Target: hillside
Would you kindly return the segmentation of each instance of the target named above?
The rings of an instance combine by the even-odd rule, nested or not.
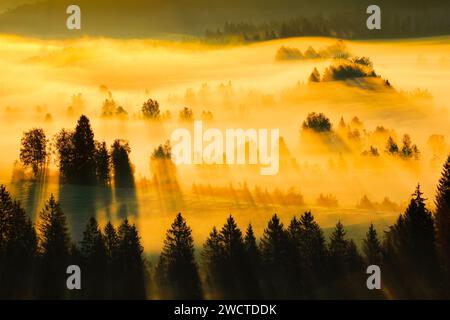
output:
[[[252,0],[243,1],[239,0],[224,1],[220,0],[209,1],[203,0],[190,1],[182,0],[131,0],[124,2],[101,0],[80,0],[76,2],[82,9],[82,28],[80,32],[68,31],[65,26],[66,8],[74,1],[64,0],[45,0],[41,1],[25,0],[9,0],[0,5],[0,32],[45,37],[76,37],[82,35],[90,35],[131,38],[154,37],[164,37],[176,35],[188,35],[203,36],[207,29],[215,30],[223,27],[226,22],[238,23],[242,22],[268,25],[275,22],[275,32],[279,33],[280,25],[285,21],[299,17],[310,19],[311,28],[305,28],[304,35],[319,35],[317,30],[332,26],[338,34],[349,38],[392,37],[408,37],[420,35],[441,35],[450,33],[450,24],[447,14],[450,8],[450,2],[442,0],[422,1],[378,1],[383,13],[383,29],[374,33],[368,33],[365,24],[366,15],[365,10],[370,3],[365,0],[348,0],[343,6],[341,2],[328,0],[309,1],[305,0],[283,0],[279,1],[267,0],[258,1]]]

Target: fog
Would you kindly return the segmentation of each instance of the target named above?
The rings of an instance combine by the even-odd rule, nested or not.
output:
[[[101,222],[122,218],[121,206],[125,204],[140,228],[144,247],[149,251],[158,250],[162,245],[163,234],[179,210],[185,215],[192,228],[196,244],[203,242],[213,225],[221,226],[229,214],[233,214],[242,228],[251,222],[259,236],[271,214],[277,212],[285,223],[293,216],[310,209],[323,227],[331,227],[339,220],[352,227],[358,240],[359,228],[373,221],[383,228],[394,221],[419,182],[431,209],[435,190],[445,157],[450,151],[450,110],[448,88],[450,81],[450,37],[439,38],[379,41],[344,41],[351,55],[369,57],[379,78],[309,83],[308,78],[315,67],[321,74],[336,61],[329,59],[309,59],[277,62],[276,53],[281,46],[294,47],[304,51],[310,46],[317,50],[335,43],[336,39],[318,38],[293,38],[246,45],[215,46],[197,43],[150,40],[117,40],[98,38],[85,38],[73,40],[42,40],[3,35],[0,39],[0,151],[0,183],[10,186],[12,193],[24,202],[34,218],[51,192],[59,194],[57,167],[51,162],[48,180],[30,195],[25,182],[18,187],[13,178],[20,150],[20,140],[23,132],[34,127],[43,127],[49,139],[62,128],[73,129],[82,113],[89,117],[96,139],[111,145],[116,138],[129,140],[137,185],[136,194],[115,195],[105,202],[99,198],[92,199],[92,207],[85,207],[90,189],[71,190],[73,198],[65,202],[74,215],[84,210],[93,210]],[[150,182],[156,173],[149,158],[155,148],[169,139],[172,131],[183,126],[192,130],[192,122],[179,120],[179,111],[185,107],[193,108],[194,119],[204,119],[204,127],[224,130],[228,128],[278,128],[284,142],[280,146],[280,170],[276,176],[260,176],[259,166],[179,165],[173,178],[179,188],[171,192]],[[403,134],[408,134],[420,152],[417,160],[392,156],[384,152],[389,135],[401,146]],[[310,112],[324,113],[333,124],[331,133],[326,136],[302,129],[302,124]],[[140,112],[143,102],[150,98],[158,100],[164,119],[158,122],[144,120]],[[116,106],[122,106],[128,115],[101,117],[104,99],[113,99]],[[289,188],[302,196],[304,201],[288,201]],[[379,156],[363,155],[372,146],[378,150]],[[212,118],[202,118],[202,111],[211,111]],[[365,195],[373,206],[359,203]],[[257,194],[267,189],[270,199]],[[381,205],[386,196],[390,205]],[[342,116],[346,126],[338,126]]]

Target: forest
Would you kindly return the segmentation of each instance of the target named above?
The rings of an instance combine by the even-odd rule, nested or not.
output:
[[[450,108],[448,94],[450,59],[448,0],[381,1],[382,30],[366,30],[367,0],[332,1],[286,0],[213,0],[131,0],[124,2],[104,0],[80,0],[82,29],[70,31],[65,26],[67,0],[8,0],[0,2],[0,251],[0,299],[421,299],[450,298],[450,219],[449,200]],[[236,131],[278,134],[266,144],[249,137],[233,140],[232,147],[214,152],[217,162],[199,161],[179,163],[180,155],[200,160],[211,147],[213,136]],[[274,160],[278,169],[275,175],[261,175],[261,164],[250,160],[267,152],[270,144],[277,144]],[[172,133],[181,131],[203,145],[180,153]],[[81,267],[81,290],[67,288],[67,266]],[[381,290],[367,288],[368,266],[377,264],[381,271]],[[226,162],[228,151],[243,161]]]
[[[413,37],[447,35],[450,29],[448,15],[449,3],[444,0],[399,0],[395,1],[379,0],[376,4],[382,8],[382,29],[372,32],[366,28],[366,8],[373,3],[365,0],[348,0],[344,2],[325,0],[312,1],[308,0],[247,0],[209,1],[203,0],[187,1],[165,0],[130,0],[126,2],[112,2],[108,0],[78,0],[77,4],[82,8],[83,29],[72,33],[65,26],[66,8],[73,3],[67,0],[9,0],[0,5],[0,32],[31,36],[52,37],[105,36],[119,38],[144,38],[153,37],[165,39],[195,39],[210,42],[249,42],[299,36],[329,36],[349,39],[362,38],[409,38]]]
[[[93,215],[86,221],[80,242],[74,241],[62,205],[52,194],[46,202],[34,224],[20,203],[13,198],[3,185],[0,189],[0,298],[7,299],[259,299],[417,299],[450,298],[450,155],[443,166],[441,177],[437,183],[434,212],[428,209],[420,185],[416,187],[405,210],[387,230],[378,230],[371,224],[360,247],[346,233],[344,225],[338,220],[328,240],[311,211],[299,213],[283,223],[275,212],[268,222],[261,237],[257,238],[251,224],[241,229],[231,213],[221,228],[213,226],[204,244],[194,244],[192,230],[181,212],[176,215],[164,238],[162,250],[155,265],[149,263],[140,240],[140,230],[125,217],[116,227],[109,221],[102,227]],[[105,143],[96,142],[88,117],[81,116],[74,131],[62,130],[55,138],[56,157],[63,184],[98,184],[106,188],[134,188],[133,167],[128,158],[130,148],[126,141],[116,139],[109,151]],[[30,167],[36,179],[42,179],[48,159],[45,132],[36,128],[24,133],[21,144],[20,158],[24,165]],[[82,290],[67,290],[66,285],[66,267],[74,264],[80,266],[82,271]],[[379,265],[382,271],[382,290],[368,290],[366,286],[366,268],[370,265]],[[155,148],[152,158],[170,162],[170,145]],[[320,117],[306,120],[304,126],[323,126]]]

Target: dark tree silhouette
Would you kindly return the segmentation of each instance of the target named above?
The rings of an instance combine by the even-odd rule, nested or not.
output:
[[[392,155],[398,154],[399,150],[399,148],[397,144],[395,142],[391,136],[390,135],[387,141],[386,148],[386,152]]]
[[[106,270],[106,287],[107,297],[111,299],[118,299],[121,297],[120,286],[116,279],[119,279],[120,275],[119,262],[118,264],[119,254],[119,240],[116,229],[114,227],[109,221],[104,228],[104,235],[106,258],[107,263]]]
[[[179,119],[183,121],[192,121],[194,117],[194,115],[192,109],[188,108],[189,107],[184,107],[179,113]]]
[[[111,176],[111,161],[109,153],[105,142],[101,143],[97,142],[95,143],[96,147],[95,157],[96,169],[96,176],[99,186],[107,186],[110,184]]]
[[[73,182],[77,173],[75,169],[73,160],[74,158],[75,148],[73,142],[73,132],[68,130],[62,129],[59,133],[55,135],[54,139],[54,143],[56,151],[57,164],[60,170],[60,179],[62,182],[69,183]]]
[[[73,167],[76,172],[73,183],[84,185],[95,185],[97,181],[96,176],[96,164],[95,160],[96,151],[94,139],[94,134],[91,128],[90,121],[86,116],[82,115],[79,119],[73,135],[73,145],[74,149],[73,158]]]
[[[151,99],[147,100],[149,101],[144,102],[142,109],[142,113],[145,118],[155,120],[160,118],[160,109],[158,101]]]
[[[437,187],[437,191],[435,201],[436,209],[435,213],[436,225],[436,235],[437,247],[441,264],[447,279],[447,287],[450,288],[450,156],[448,156],[443,168],[442,174]],[[446,293],[450,295],[450,291]]]
[[[260,270],[261,262],[261,255],[257,244],[252,225],[248,224],[244,238],[244,258],[242,262],[243,266],[245,283],[245,294],[247,299],[258,299],[262,297],[261,284],[261,274]]]
[[[392,269],[398,284],[398,287],[402,289],[398,294],[409,298],[420,297],[432,297],[436,296],[437,278],[439,274],[437,254],[435,244],[434,218],[427,209],[419,186],[417,186],[409,205],[404,214],[400,215],[396,223],[390,227],[387,233],[385,242],[386,260],[388,267]]]
[[[134,169],[129,158],[129,154],[131,151],[130,147],[127,141],[123,140],[115,140],[111,148],[111,155],[112,163],[114,171],[114,183],[116,188],[134,188],[135,184],[134,179]]]
[[[249,279],[248,276],[252,273],[250,269],[250,265],[246,263],[244,242],[241,230],[238,227],[233,217],[230,215],[220,232],[220,237],[222,248],[223,257],[222,261],[223,265],[223,270],[224,284],[222,293],[226,299],[232,298],[237,299],[248,298],[254,288],[255,283],[249,283]]]
[[[321,79],[319,71],[318,72],[317,68],[314,68],[313,72],[311,74],[308,79],[309,82],[313,82],[315,83],[320,82],[320,77]]]
[[[298,272],[301,270],[295,270],[295,262],[296,258],[293,252],[288,233],[275,213],[269,222],[267,227],[264,232],[260,242],[260,247],[263,263],[265,283],[264,288],[264,295],[274,298],[295,298],[302,293],[302,289],[299,285],[298,280],[299,277]]]
[[[105,271],[107,267],[107,254],[105,242],[105,239],[101,231],[95,218],[90,218],[90,219],[83,234],[83,238],[81,242],[81,252],[83,260],[83,277],[84,283],[83,294],[84,298],[93,299],[100,299],[105,298],[106,292],[106,276]]]
[[[143,249],[140,242],[140,238],[135,225],[131,225],[126,218],[120,226],[118,232],[118,271],[119,277],[113,281],[118,281],[119,291],[122,299],[146,299],[146,285],[145,262],[143,255]]]
[[[198,269],[194,254],[194,244],[190,228],[180,213],[179,213],[172,224],[170,229],[166,232],[166,237],[164,245],[156,271],[156,278],[162,298],[175,299],[202,299],[202,291]]]
[[[377,232],[372,223],[371,223],[369,227],[367,234],[366,232],[366,237],[363,241],[363,252],[366,260],[369,265],[376,265],[381,266],[382,262],[382,248],[380,240],[379,240]]]
[[[38,226],[40,235],[40,248],[42,255],[41,261],[40,280],[39,292],[41,298],[60,299],[65,297],[66,285],[66,270],[69,261],[71,249],[71,242],[65,215],[62,211],[59,204],[52,194],[41,213],[40,213]]]
[[[289,232],[294,244],[295,248],[299,253],[301,260],[300,264],[303,275],[304,273],[303,281],[305,288],[306,297],[313,298],[320,294],[315,290],[320,290],[326,283],[328,279],[327,268],[327,252],[326,241],[323,232],[315,220],[311,212],[305,212],[298,220],[293,218],[289,227]]]
[[[21,161],[24,166],[28,166],[32,168],[35,178],[37,178],[42,170],[45,166],[47,158],[47,139],[43,129],[39,128],[34,128],[24,133],[21,141],[20,158]]]
[[[341,222],[339,221],[330,237],[329,249],[330,267],[334,280],[331,285],[331,294],[336,298],[350,298],[358,295],[360,291],[365,284],[362,276],[364,272],[362,263],[362,259],[353,240],[346,240],[346,232]]]
[[[205,273],[206,279],[206,284],[209,290],[210,294],[212,298],[222,298],[222,288],[226,285],[224,284],[223,267],[224,269],[223,260],[224,254],[220,235],[215,226],[213,228],[203,247],[202,256],[203,268]]]
[[[302,126],[304,130],[305,129],[309,129],[312,130],[316,132],[330,132],[332,127],[332,125],[329,119],[322,113],[317,113],[313,112],[309,114],[308,115]]]
[[[37,255],[37,237],[32,223],[19,203],[13,200],[3,185],[0,188],[0,299],[11,299],[32,298],[34,267]]]

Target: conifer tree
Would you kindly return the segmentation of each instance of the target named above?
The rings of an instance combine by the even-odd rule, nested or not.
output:
[[[369,227],[367,234],[366,232],[366,237],[363,241],[363,251],[366,260],[369,265],[376,265],[381,266],[382,262],[382,248],[380,240],[379,240],[377,232],[372,223],[371,223]]]
[[[314,68],[313,72],[310,75],[308,79],[309,82],[320,82],[320,74],[317,69],[318,68]]]
[[[323,286],[328,282],[327,257],[327,252],[326,241],[322,230],[314,219],[312,213],[308,211],[303,214],[298,221],[298,236],[297,234],[298,248],[301,258],[301,266],[303,275],[303,279],[307,296],[311,298],[318,297],[318,295],[315,291]],[[293,230],[292,225],[290,230]]]
[[[362,259],[353,240],[346,240],[346,232],[342,224],[339,220],[334,230],[330,237],[329,250],[330,266],[333,277],[332,285],[330,286],[333,297],[355,298],[360,290],[364,280],[360,277],[365,273],[362,266]]]
[[[346,265],[346,261],[345,261],[347,253],[348,247],[348,242],[346,239],[346,232],[342,224],[339,220],[333,232],[330,237],[329,250],[330,258],[330,262],[332,266],[336,273],[337,273],[341,276],[345,273]]]
[[[110,168],[110,156],[105,142],[99,143],[97,141],[96,146],[95,158],[96,168],[96,175],[99,186],[109,186],[111,177]]]
[[[257,266],[260,258],[260,254],[259,250],[254,233],[253,228],[251,224],[249,224],[246,231],[244,238],[244,244],[245,252],[249,260]]]
[[[202,256],[203,268],[205,272],[206,280],[206,284],[213,299],[214,298],[222,298],[222,293],[224,285],[224,275],[223,271],[224,267],[223,261],[224,257],[223,249],[219,232],[217,230],[214,226],[203,246]]]
[[[449,282],[450,280],[450,155],[449,155],[444,166],[437,188],[435,203],[436,209],[435,213],[436,225],[436,239],[439,256],[442,268]]]
[[[95,160],[96,151],[94,139],[94,134],[91,127],[89,119],[86,116],[82,115],[79,119],[73,135],[73,147],[74,145],[73,161],[74,169],[77,174],[74,177],[74,183],[85,185],[95,185],[97,180],[96,177],[96,164]]]
[[[122,299],[146,299],[146,284],[145,263],[143,255],[143,248],[140,242],[140,238],[135,225],[130,225],[127,219],[124,219],[118,230],[118,269],[119,275],[118,283],[121,296]]]
[[[37,237],[32,223],[19,203],[13,200],[3,185],[0,188],[0,298],[7,299],[32,298],[34,265],[36,261],[37,253]]]
[[[83,238],[81,242],[81,252],[83,259],[84,273],[83,277],[85,283],[83,292],[85,297],[91,299],[100,299],[105,298],[106,278],[105,271],[107,267],[107,255],[105,241],[104,237],[95,218],[91,217],[83,234]]]
[[[111,158],[114,171],[114,184],[116,188],[134,188],[135,184],[134,179],[134,171],[133,167],[129,158],[129,154],[131,151],[130,147],[127,141],[121,140],[117,139],[119,140],[115,140],[111,148]]]
[[[301,290],[298,281],[298,274],[299,270],[295,270],[295,259],[292,255],[291,245],[288,233],[275,213],[269,222],[267,227],[264,232],[260,242],[260,247],[263,263],[265,283],[265,294],[272,298],[294,298]]]
[[[68,265],[70,254],[71,242],[67,224],[66,217],[61,209],[59,204],[52,194],[40,214],[38,228],[40,236],[40,249],[42,253],[40,279],[40,294],[41,298],[60,299],[65,297],[66,281],[66,269]]]
[[[262,276],[260,271],[261,263],[261,255],[257,244],[252,225],[248,224],[244,238],[244,259],[241,263],[244,265],[245,291],[245,298],[252,299],[258,299],[262,297],[261,286],[261,278]]]
[[[107,263],[106,270],[106,287],[105,291],[108,298],[116,299],[121,297],[120,284],[115,280],[120,279],[120,272],[118,263],[119,255],[119,239],[116,230],[112,224],[109,221],[104,228],[104,235],[106,258]]]
[[[425,206],[425,200],[422,196],[423,194],[418,185],[404,214],[400,215],[396,223],[389,230],[386,235],[385,248],[390,269],[397,270],[395,277],[398,281],[402,294],[409,298],[418,297],[433,297],[439,294],[435,291],[439,274],[435,239],[434,218]],[[415,279],[413,284],[409,279]]]
[[[55,135],[54,139],[54,143],[56,150],[57,165],[58,165],[60,173],[60,181],[64,183],[75,183],[77,173],[73,162],[75,152],[75,148],[73,144],[73,138],[74,132],[63,129]]]
[[[251,274],[250,266],[246,262],[244,242],[241,230],[238,227],[233,217],[230,214],[220,232],[220,236],[223,256],[223,268],[225,283],[223,290],[224,298],[230,299],[231,298],[246,298],[250,295],[254,285],[249,283],[248,275]]]
[[[172,224],[170,229],[166,232],[166,237],[160,259],[157,268],[156,276],[164,298],[175,299],[202,299],[202,292],[198,268],[194,254],[194,244],[192,236],[192,232],[180,212]]]

